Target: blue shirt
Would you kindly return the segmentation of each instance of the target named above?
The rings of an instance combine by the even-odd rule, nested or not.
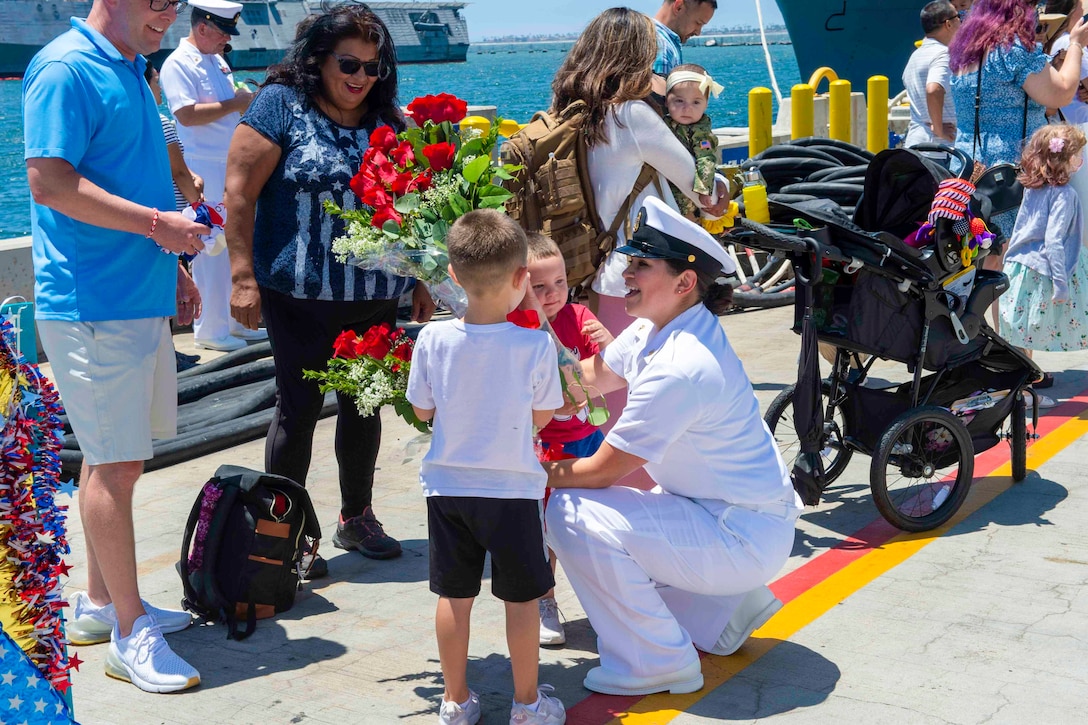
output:
[[[1068,299],[1068,282],[1076,267],[1081,249],[1082,211],[1077,193],[1070,185],[1026,188],[1004,259],[1005,263],[1016,262],[1043,274],[1053,282],[1055,300]]]
[[[349,185],[369,144],[369,134],[377,125],[349,129],[333,122],[296,90],[280,84],[272,84],[260,89],[241,121],[280,147],[281,153],[277,166],[263,187],[257,201],[253,243],[254,271],[257,284],[299,299],[343,301],[398,298],[409,286],[408,279],[373,270],[367,270],[338,262],[331,252],[332,241],[346,233],[345,221],[324,211],[322,204],[327,198],[346,210],[358,208],[360,202]]]
[[[172,183],[166,146],[155,102],[143,76],[146,60],[138,55],[133,62],[125,59],[107,39],[78,18],[72,18],[72,28],[38,51],[28,67],[23,82],[25,159],[56,158],[69,162],[77,173],[109,193],[145,206],[167,211],[174,210]],[[120,320],[174,315],[177,257],[162,253],[159,246],[143,235],[109,229],[81,222],[35,202],[31,211],[37,319],[59,320]]]
[[[657,35],[658,52],[653,65],[653,72],[659,76],[666,77],[677,66],[682,64],[682,44],[679,35],[657,20],[653,19]]]

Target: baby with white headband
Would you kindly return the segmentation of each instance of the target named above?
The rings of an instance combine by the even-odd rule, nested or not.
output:
[[[723,89],[701,66],[694,64],[684,64],[675,68],[668,76],[666,82],[666,123],[676,136],[694,156],[696,169],[693,190],[700,194],[711,195],[715,188],[715,173],[718,162],[717,150],[718,140],[711,128],[711,120],[705,112],[710,95],[717,97]],[[696,220],[700,214],[697,205],[673,186],[673,193],[680,211],[687,218]]]

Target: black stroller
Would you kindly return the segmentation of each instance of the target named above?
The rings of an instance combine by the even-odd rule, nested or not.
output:
[[[798,383],[781,392],[764,416],[788,463],[792,460],[794,484],[807,505],[816,505],[824,488],[842,474],[855,451],[872,456],[870,482],[874,502],[886,520],[906,531],[926,531],[947,522],[965,501],[973,475],[974,456],[1005,439],[1011,444],[1012,476],[1018,482],[1026,476],[1027,408],[1023,393],[1043,372],[1028,358],[1002,338],[985,322],[984,313],[1009,284],[1004,274],[979,268],[962,257],[963,245],[950,220],[938,219],[931,246],[919,250],[901,241],[925,222],[940,182],[952,173],[914,151],[898,149],[879,153],[867,170],[864,193],[852,219],[826,201],[771,205],[773,219],[792,223],[766,226],[743,220],[736,234],[746,245],[791,257],[798,282],[794,327],[803,337]],[[878,358],[905,363],[912,381],[881,388],[867,386],[870,368]],[[819,380],[818,343],[835,349],[831,376]],[[976,194],[969,203],[974,216],[988,220],[990,203]],[[1032,394],[1032,429],[1038,421],[1038,406]],[[973,168],[969,159],[957,152],[966,174]]]

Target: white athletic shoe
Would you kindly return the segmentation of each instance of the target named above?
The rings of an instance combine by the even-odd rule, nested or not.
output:
[[[227,335],[219,338],[199,339],[194,339],[194,344],[197,348],[214,350],[218,351],[229,352],[241,349],[247,346],[247,341],[231,335]]]
[[[72,611],[71,619],[65,624],[66,636],[72,645],[91,645],[110,641],[116,621],[116,612],[112,603],[101,607],[93,603],[85,592],[77,592],[68,600]],[[152,616],[158,624],[163,633],[172,633],[180,631],[188,627],[192,621],[191,615],[185,611],[160,609],[141,599],[146,613]]]
[[[188,689],[201,683],[199,672],[169,648],[159,626],[151,616],[145,615],[136,619],[130,636],[122,638],[116,626],[113,631],[105,663],[105,673],[112,678],[130,682],[143,691],[155,693],[166,693]]]
[[[513,702],[509,721],[510,725],[563,725],[566,721],[566,715],[564,706],[558,698],[548,695],[555,690],[551,685],[541,684],[538,688],[538,699],[534,706]]]
[[[585,688],[601,694],[628,696],[638,696],[666,692],[673,694],[685,694],[700,690],[705,683],[701,670],[701,661],[697,660],[678,671],[652,676],[634,676],[622,675],[599,666],[590,669],[583,682]]]
[[[559,617],[557,602],[554,598],[540,598],[539,603],[540,629],[538,642],[542,645],[559,645],[565,643],[565,632]]]
[[[710,653],[718,655],[730,655],[737,651],[755,630],[764,625],[783,605],[766,586],[761,586],[747,593],[729,621],[725,629]]]
[[[469,689],[469,699],[463,703],[458,703],[451,701],[443,701],[439,709],[439,725],[475,725],[481,720],[481,709],[478,695]]]
[[[231,332],[231,335],[246,341],[262,341],[268,339],[268,334],[266,329],[262,328],[254,329],[243,328]]]

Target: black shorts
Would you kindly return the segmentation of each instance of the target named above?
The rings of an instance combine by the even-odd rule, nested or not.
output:
[[[539,598],[554,586],[554,579],[546,557],[540,500],[432,496],[427,498],[430,564],[430,590],[438,595],[450,598],[473,598],[480,593],[486,553],[491,553],[492,593],[499,599],[511,602],[524,602]]]

